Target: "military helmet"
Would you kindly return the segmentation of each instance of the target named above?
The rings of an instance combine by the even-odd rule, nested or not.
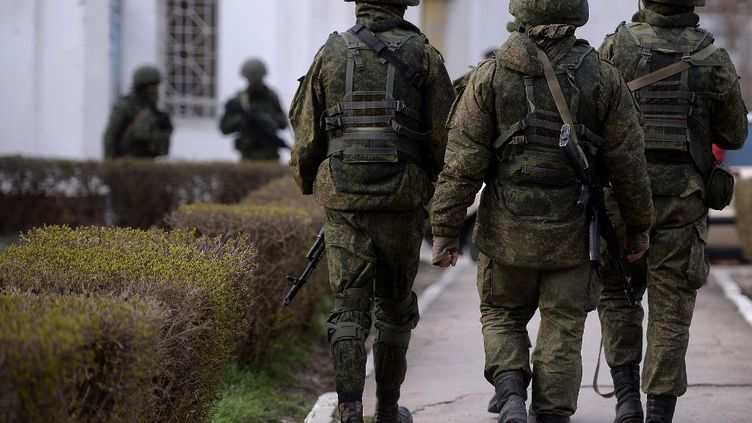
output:
[[[353,2],[353,1],[357,2],[377,4],[397,5],[406,6],[418,6],[421,0],[344,0],[347,2]]]
[[[705,6],[705,0],[643,0],[643,2],[646,6],[649,3],[661,4],[674,6],[685,7],[700,7]]]
[[[589,19],[589,6],[587,0],[511,0],[509,8],[510,13],[526,25],[567,24],[579,27],[585,25]]]
[[[145,65],[136,69],[133,75],[133,87],[141,87],[155,84],[159,84],[161,81],[161,73],[159,69],[153,66],[149,65]]]
[[[241,75],[248,79],[253,80],[260,80],[267,75],[267,70],[265,64],[261,60],[256,58],[252,58],[245,61],[241,68]]]

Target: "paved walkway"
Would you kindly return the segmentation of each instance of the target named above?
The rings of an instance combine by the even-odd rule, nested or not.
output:
[[[409,371],[403,390],[401,402],[413,411],[415,422],[454,423],[496,423],[496,416],[486,412],[487,403],[492,393],[492,387],[483,378],[483,352],[479,314],[479,303],[475,286],[475,267],[472,263],[464,262],[456,280],[439,296],[423,314],[419,326],[414,332],[409,353]],[[752,422],[752,327],[739,314],[735,305],[725,298],[720,288],[712,279],[701,291],[697,303],[688,359],[690,390],[679,402],[675,423],[734,422]],[[572,423],[608,423],[612,421],[615,401],[602,399],[593,392],[591,385],[599,343],[599,323],[594,312],[587,321],[583,352],[583,383],[580,393],[579,408]],[[375,385],[372,375],[367,381],[365,411],[370,415],[374,410]],[[539,321],[537,315],[530,324],[529,328],[533,341],[537,333]],[[611,383],[607,368],[601,375],[603,385],[609,387]]]

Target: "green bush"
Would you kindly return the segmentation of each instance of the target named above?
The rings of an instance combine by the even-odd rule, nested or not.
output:
[[[200,234],[229,238],[242,235],[249,236],[257,249],[259,266],[253,282],[254,302],[245,310],[249,326],[246,337],[241,344],[241,362],[256,367],[264,365],[283,345],[282,341],[292,333],[307,327],[323,292],[328,290],[326,271],[324,262],[290,307],[282,307],[282,300],[291,286],[285,279],[286,275],[299,275],[306,265],[305,255],[321,225],[309,209],[272,206],[255,206],[247,203],[233,206],[212,204],[184,205],[166,219],[173,228],[196,228]]]
[[[103,177],[105,182],[111,189],[112,206],[115,218],[114,225],[147,229],[155,225],[163,227],[163,219],[166,214],[185,204],[200,203],[217,203],[226,204],[238,202],[250,191],[289,172],[284,166],[275,162],[211,163],[202,164],[194,163],[157,163],[141,160],[116,160],[105,163]]]
[[[151,381],[157,374],[159,331],[163,316],[154,302],[134,301],[123,302],[111,299],[76,296],[40,296],[25,294],[2,293],[0,298],[0,415],[3,422],[121,422],[125,423],[143,421],[150,403]]]
[[[752,180],[745,180],[737,179],[734,201],[734,207],[736,214],[736,223],[737,231],[745,256],[748,260],[752,260]]]
[[[20,157],[1,157],[0,162],[0,232],[16,232],[44,224],[97,225],[102,225],[105,221],[105,195],[108,190],[101,177],[101,164],[96,162],[79,162],[63,160],[50,160],[28,159]]]
[[[15,232],[43,225],[68,224],[73,226],[114,224],[120,226],[148,229],[154,226],[162,226],[164,215],[183,204],[196,203],[234,203],[240,201],[248,192],[288,172],[282,164],[271,162],[215,163],[156,163],[150,160],[118,160],[103,162],[83,162],[60,160],[28,159],[17,157],[0,157],[0,232]],[[111,218],[107,218],[106,211],[111,212]]]
[[[250,303],[252,274],[255,263],[255,252],[246,236],[227,239],[197,237],[194,231],[182,230],[167,232],[154,230],[147,232],[129,229],[47,227],[33,230],[22,236],[20,244],[0,252],[0,279],[6,287],[27,292],[114,296],[120,298],[156,299],[168,317],[161,328],[159,374],[152,389],[157,395],[145,421],[173,422],[200,421],[205,417],[208,406],[221,388],[223,367],[231,360],[234,347],[246,328],[243,318],[243,308]]]
[[[249,205],[274,206],[296,208],[306,211],[318,226],[323,226],[324,218],[324,210],[315,200],[312,196],[303,196],[300,191],[294,179],[290,176],[275,179],[263,186],[249,193],[241,202]]]

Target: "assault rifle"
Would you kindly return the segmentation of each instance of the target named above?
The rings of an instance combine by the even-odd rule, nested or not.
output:
[[[589,254],[591,263],[600,263],[602,259],[600,252],[600,237],[605,238],[607,250],[615,267],[623,282],[625,293],[630,306],[634,306],[636,302],[635,294],[632,284],[632,278],[625,264],[621,246],[617,237],[615,229],[610,219],[605,206],[603,188],[584,155],[572,139],[572,128],[567,124],[563,124],[561,131],[559,146],[575,171],[582,185],[580,196],[577,203],[584,207],[588,215],[589,223]]]
[[[277,134],[277,127],[273,119],[268,113],[253,106],[247,108],[247,109],[241,106],[241,110],[243,115],[243,123],[244,129],[250,132],[256,132],[261,134],[266,138],[274,142],[278,148],[289,149],[291,147]]]
[[[325,244],[324,229],[322,228],[318,234],[314,243],[306,255],[309,262],[308,265],[300,277],[287,276],[286,279],[293,285],[283,301],[284,306],[288,306],[293,300],[299,291],[307,282],[309,278],[313,273],[325,252]]]

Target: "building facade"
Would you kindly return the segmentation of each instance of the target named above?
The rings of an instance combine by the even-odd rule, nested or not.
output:
[[[297,87],[297,79],[305,73],[314,55],[333,30],[346,30],[353,22],[354,4],[331,0],[0,0],[0,45],[4,54],[0,66],[0,155],[94,159],[102,157],[102,136],[112,103],[130,89],[132,71],[142,64],[155,63],[166,73],[161,102],[172,115],[175,127],[169,159],[178,160],[238,160],[231,138],[220,135],[217,125],[225,101],[245,85],[238,68],[247,57],[262,57],[269,69],[268,83],[279,92],[284,107],[288,106]],[[499,46],[507,37],[508,2],[496,0],[423,0],[421,7],[409,9],[408,19],[422,27],[430,39],[443,53],[452,77],[460,76],[488,50]],[[637,7],[636,2],[591,0],[591,22],[578,33],[596,45],[623,20],[628,20]]]

